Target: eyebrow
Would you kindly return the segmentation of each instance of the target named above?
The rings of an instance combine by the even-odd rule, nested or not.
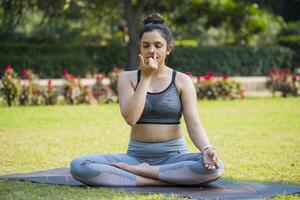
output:
[[[159,41],[157,42],[153,42],[155,44],[163,44],[163,42]],[[141,43],[146,44],[152,43],[150,42],[148,42],[144,41]]]

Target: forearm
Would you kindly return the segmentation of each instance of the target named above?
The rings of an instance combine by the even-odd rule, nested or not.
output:
[[[128,124],[133,125],[137,122],[141,115],[143,111],[145,105],[146,97],[150,82],[150,79],[146,78],[142,78],[137,87],[134,93],[124,106],[122,110],[122,114]]]
[[[194,126],[188,130],[190,136],[193,143],[199,150],[200,151],[202,151],[203,147],[204,147],[211,144],[210,143],[207,135],[205,130],[204,129],[201,125],[196,125],[198,126]]]

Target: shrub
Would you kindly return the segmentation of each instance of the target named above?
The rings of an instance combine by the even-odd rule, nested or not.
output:
[[[64,74],[65,82],[63,88],[63,94],[65,98],[66,103],[71,105],[80,103],[80,97],[81,93],[80,88],[81,88],[80,81],[78,78],[77,81],[74,74],[70,74],[66,71],[68,70],[64,70]]]
[[[296,66],[300,66],[300,54],[298,53],[300,50],[300,21],[295,21],[291,22],[288,22],[287,25],[282,31],[279,35],[277,39],[278,44],[285,46],[291,49],[295,52],[296,52],[293,57],[292,65],[298,67]]]
[[[273,68],[275,69],[270,70],[267,83],[267,87],[271,89],[274,97],[276,92],[280,92],[283,97],[292,96],[299,96],[300,94],[299,89],[300,91],[300,78],[296,75],[292,75],[289,68],[285,68],[284,70],[281,70],[277,68]]]
[[[174,66],[178,71],[189,71],[196,75],[204,74],[209,71],[214,71],[216,75],[220,76],[223,74],[230,74],[236,76],[265,76],[272,66],[276,66],[280,67],[287,66],[291,66],[294,52],[288,48],[277,46],[253,47],[243,46],[199,47],[185,47],[176,47],[167,60],[167,64],[170,66]]]
[[[104,75],[100,73],[97,76],[95,84],[92,86],[93,96],[99,104],[100,103],[110,103],[117,102],[117,98],[118,99],[116,94],[112,88],[113,86],[114,88],[114,82],[111,82],[110,80],[110,85],[103,85]]]
[[[119,76],[122,72],[122,70],[121,69],[117,67],[113,67],[112,71],[108,74],[108,78],[110,79],[110,87],[113,91],[116,96],[117,93],[117,83]]]
[[[46,91],[43,92],[43,96],[45,100],[45,104],[48,105],[55,105],[57,100],[57,92],[55,88],[53,87],[52,82],[51,80],[48,80],[47,88]]]
[[[10,66],[8,66],[5,68],[5,72],[1,79],[0,91],[0,95],[3,95],[9,107],[12,105],[13,101],[17,98],[18,94],[19,81],[17,79],[17,75]]]
[[[210,100],[223,99],[240,99],[244,98],[243,90],[242,89],[240,84],[234,81],[230,80],[228,75],[223,75],[222,79],[219,77],[215,77],[215,73],[210,71],[204,76],[198,76],[196,77],[195,86],[198,100],[199,99],[206,99]]]
[[[22,105],[40,105],[45,103],[44,100],[42,88],[38,85],[37,80],[38,82],[38,76],[35,74],[30,70],[28,70],[25,68],[22,75],[24,79],[25,81],[26,79],[26,83],[22,84],[19,97],[19,104]]]
[[[123,46],[82,46],[60,45],[45,45],[23,44],[9,44],[0,44],[1,51],[0,60],[0,66],[13,65],[17,73],[21,73],[24,66],[30,66],[33,71],[41,78],[57,78],[61,77],[60,72],[65,69],[72,73],[82,77],[89,73],[109,73],[114,66],[121,66],[125,69],[126,57],[126,48]],[[278,46],[252,47],[244,46],[199,46],[195,47],[187,46],[176,46],[174,50],[168,58],[167,63],[169,66],[180,71],[190,71],[196,75],[204,74],[208,71],[213,71],[219,76],[226,73],[227,74],[243,76],[263,76],[267,73],[271,66],[277,66],[281,68],[284,66],[294,66],[292,62],[293,58],[296,54],[289,48]]]

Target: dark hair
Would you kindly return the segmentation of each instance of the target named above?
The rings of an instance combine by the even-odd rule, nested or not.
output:
[[[145,32],[149,32],[156,29],[159,30],[160,30],[162,37],[166,40],[168,45],[170,45],[172,41],[172,33],[170,29],[164,24],[164,20],[160,14],[156,13],[155,13],[148,16],[143,21],[144,25],[139,34],[140,38],[140,40]]]

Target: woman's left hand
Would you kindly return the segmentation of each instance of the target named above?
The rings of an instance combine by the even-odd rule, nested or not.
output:
[[[203,160],[206,168],[207,167],[209,169],[213,169],[217,168],[218,170],[219,166],[219,159],[216,151],[214,151],[216,150],[212,148],[208,148],[204,150],[203,155]]]

